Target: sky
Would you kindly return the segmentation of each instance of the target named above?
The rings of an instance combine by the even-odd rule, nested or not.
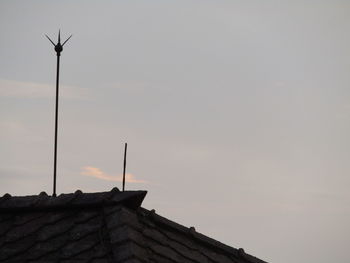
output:
[[[52,194],[55,81],[56,59],[52,44],[46,39],[45,34],[56,40],[59,28],[63,39],[74,35],[64,47],[61,58],[58,147],[57,193],[109,191],[116,186],[121,188],[124,142],[128,142],[127,190],[148,190],[143,206],[188,227],[193,226],[200,232],[269,262],[294,262],[349,263],[350,223],[350,138],[350,2],[335,0],[308,0],[156,1],[65,1],[2,1],[0,7],[0,194],[31,195],[45,191]]]

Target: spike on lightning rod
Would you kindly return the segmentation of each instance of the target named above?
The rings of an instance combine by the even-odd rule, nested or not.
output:
[[[58,43],[56,44],[46,35],[45,35],[48,39],[53,45],[57,56],[57,61],[56,82],[56,95],[55,116],[55,129],[54,150],[54,168],[53,189],[53,195],[55,198],[56,194],[56,183],[57,153],[57,145],[58,125],[58,109],[59,89],[59,77],[60,61],[60,57],[62,50],[63,52],[63,47],[72,36],[72,35],[66,40],[61,45],[60,36],[60,31],[59,29],[58,36]]]
[[[126,163],[127,147],[127,143],[125,143],[124,153],[124,157],[123,170],[123,176],[122,189],[123,193],[125,190],[125,184],[126,168]]]

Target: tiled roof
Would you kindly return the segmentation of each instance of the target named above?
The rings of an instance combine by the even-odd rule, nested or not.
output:
[[[43,193],[36,196],[12,197],[7,194],[0,198],[0,262],[27,262],[52,263],[57,262],[72,263],[98,262],[152,263],[260,263],[264,262],[245,253],[243,249],[235,249],[205,236],[197,232],[192,228],[182,226],[156,214],[154,210],[150,211],[140,207],[146,193],[145,191],[132,191],[120,192],[116,188],[109,192],[93,193],[83,193],[79,190],[73,194],[63,194],[56,197],[50,197]]]

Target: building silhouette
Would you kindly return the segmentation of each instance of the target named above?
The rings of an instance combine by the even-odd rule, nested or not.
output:
[[[39,195],[14,197],[7,194],[0,198],[0,262],[77,263],[172,263],[263,263],[265,262],[246,253],[242,249],[236,249],[228,246],[195,231],[193,227],[188,228],[167,219],[150,210],[141,207],[142,202],[146,195],[147,191],[130,191],[120,192],[116,187],[109,192],[83,193],[79,190],[71,194],[62,194],[56,197],[49,196],[43,192]]]

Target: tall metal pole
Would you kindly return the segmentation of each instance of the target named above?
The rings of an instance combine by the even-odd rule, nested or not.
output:
[[[55,128],[54,149],[54,170],[53,191],[53,195],[55,198],[56,194],[56,184],[57,172],[56,174],[57,168],[57,145],[58,125],[58,112],[59,92],[59,78],[60,60],[60,56],[63,49],[64,44],[72,37],[72,35],[62,44],[61,45],[60,38],[60,32],[59,30],[58,37],[58,42],[56,45],[46,34],[46,36],[49,40],[54,46],[54,50],[56,51],[57,59],[56,83],[56,95],[55,116]]]
[[[60,56],[60,52],[57,52],[57,63],[56,82],[56,96],[55,115],[55,128],[54,155],[54,171],[53,190],[53,196],[56,196],[56,184],[57,160],[57,145],[58,125],[58,112],[59,92],[59,76]]]

